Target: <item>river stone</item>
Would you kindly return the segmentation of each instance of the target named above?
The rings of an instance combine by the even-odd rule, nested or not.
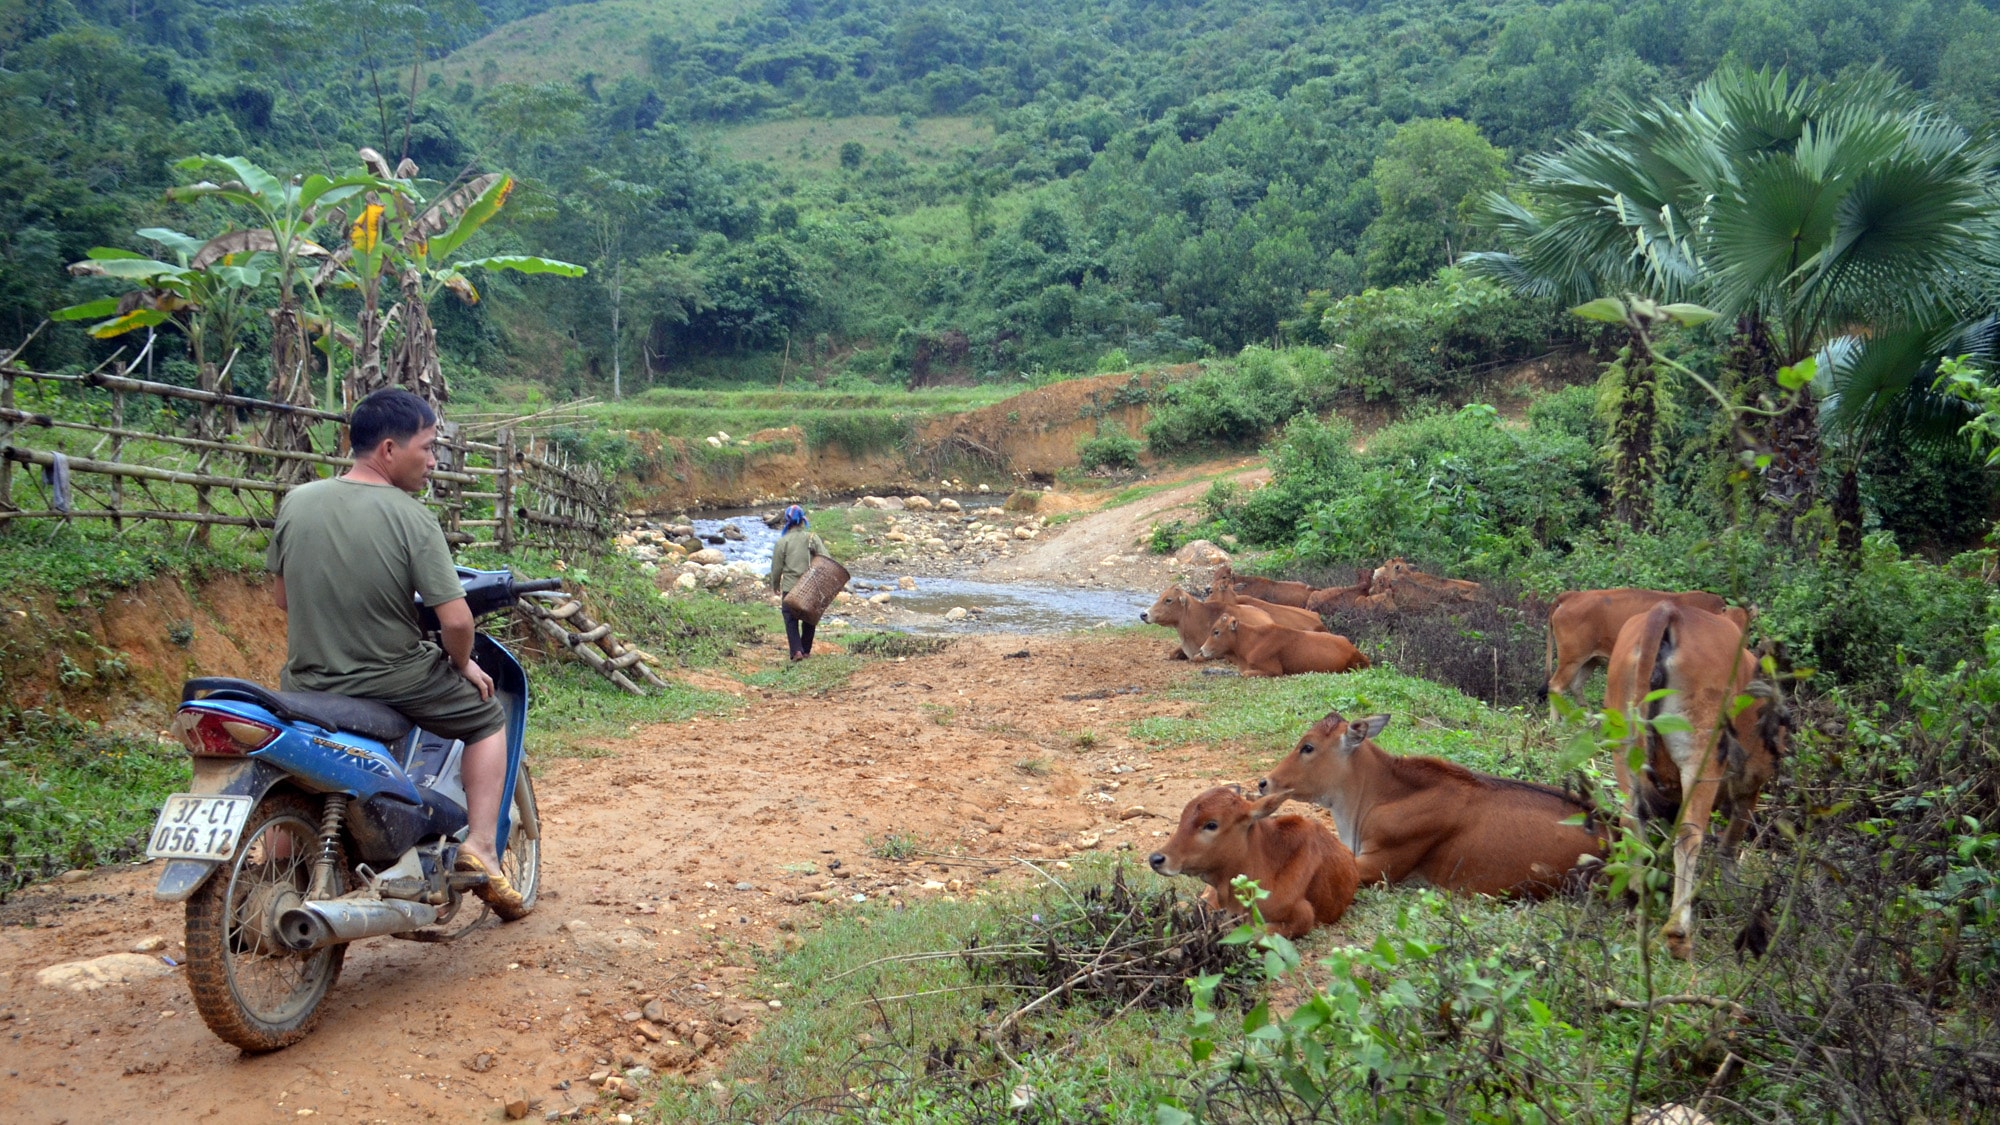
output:
[[[949,622],[959,622],[965,620],[969,615],[967,610],[963,607],[954,606],[944,614],[944,619]]]
[[[1026,541],[1034,539],[1037,533],[1035,529],[1025,526],[1015,528],[1012,534],[1014,539]]]
[[[674,585],[678,588],[684,590],[692,590],[698,587],[698,581],[694,574],[682,573],[674,581]]]
[[[701,565],[718,565],[725,562],[725,555],[719,550],[708,546],[693,552],[689,557],[689,561]]]
[[[55,964],[38,971],[36,980],[44,986],[78,992],[88,992],[171,975],[174,970],[157,956],[135,953],[115,953],[96,958]]]
[[[909,510],[926,512],[935,510],[935,505],[927,498],[921,495],[913,495],[904,498],[903,503],[905,508]]]
[[[903,510],[904,502],[900,499],[891,497],[869,496],[863,496],[859,502],[861,507],[877,510]]]
[[[891,594],[887,592],[882,592],[871,596],[867,602],[872,605],[886,605],[891,599]]]
[[[939,500],[937,505],[938,509],[944,512],[955,513],[959,513],[963,511],[961,504],[948,496]]]
[[[733,541],[742,541],[745,537],[745,533],[736,525],[732,523],[724,526],[722,532],[724,538]]]
[[[1216,566],[1230,561],[1230,555],[1206,539],[1197,539],[1183,546],[1175,555],[1176,561],[1185,565]]]

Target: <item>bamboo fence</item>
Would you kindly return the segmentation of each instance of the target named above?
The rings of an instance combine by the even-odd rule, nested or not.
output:
[[[135,378],[120,364],[78,375],[37,372],[11,364],[0,365],[0,522],[106,520],[122,531],[129,520],[191,525],[191,536],[205,540],[211,527],[270,528],[283,495],[295,486],[348,467],[344,416],[312,408]],[[440,423],[437,467],[426,496],[453,547],[489,542],[508,552],[523,544],[601,550],[614,532],[618,509],[615,488],[594,465],[576,462],[529,424],[517,428],[483,417],[475,428],[495,440],[473,440],[474,428],[450,420]],[[61,504],[52,480],[60,453],[70,480],[68,505]]]

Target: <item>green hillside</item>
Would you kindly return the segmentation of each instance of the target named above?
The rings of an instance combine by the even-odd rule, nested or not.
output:
[[[648,74],[648,45],[654,35],[675,36],[711,30],[719,23],[753,7],[742,0],[597,0],[555,9],[504,24],[446,56],[437,65],[448,80],[471,82],[483,89],[506,83],[566,82],[589,74],[604,82]]]

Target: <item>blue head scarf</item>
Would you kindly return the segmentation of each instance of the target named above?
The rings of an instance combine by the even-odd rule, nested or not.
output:
[[[784,511],[784,523],[782,531],[787,532],[795,527],[809,527],[809,522],[803,509],[797,505],[791,505]]]

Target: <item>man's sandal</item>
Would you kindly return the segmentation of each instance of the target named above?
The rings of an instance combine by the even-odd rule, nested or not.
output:
[[[458,855],[454,870],[487,875],[487,882],[473,889],[474,893],[506,920],[522,915],[526,906],[525,898],[514,888],[503,872],[489,868],[473,852],[461,850]]]

